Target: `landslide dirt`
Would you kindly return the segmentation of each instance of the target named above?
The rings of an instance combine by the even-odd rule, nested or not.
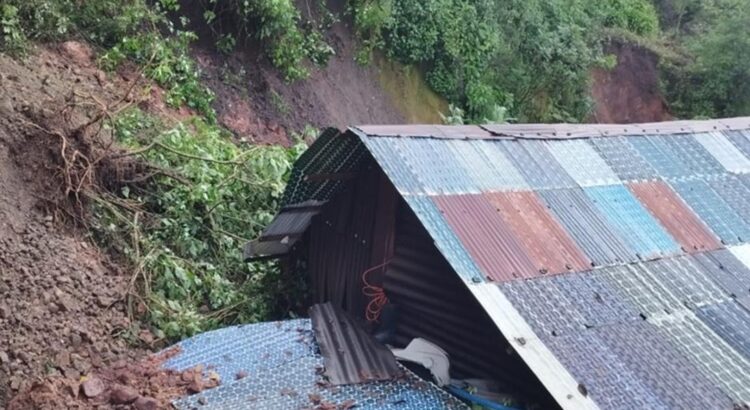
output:
[[[81,204],[70,191],[86,184],[100,183],[111,175],[91,176],[81,158],[96,156],[90,140],[92,135],[102,135],[94,126],[82,127],[102,112],[102,106],[131,101],[154,113],[179,117],[187,113],[166,109],[158,91],[133,97],[143,86],[131,87],[139,77],[135,72],[107,75],[96,68],[92,51],[82,43],[69,42],[37,50],[24,60],[16,60],[0,54],[0,408],[25,409],[96,408],[164,408],[171,399],[206,385],[192,373],[185,375],[159,369],[162,359],[147,355],[155,347],[153,337],[137,320],[137,314],[128,314],[125,297],[131,285],[130,271],[113,262],[90,242],[86,230],[74,223]],[[101,161],[96,170],[109,170],[102,166],[110,162]],[[73,180],[66,180],[64,170],[70,171]]]
[[[653,52],[634,44],[624,43],[616,41],[609,45],[604,51],[617,57],[617,65],[613,70],[595,69],[592,74],[592,97],[596,106],[588,122],[603,123],[631,123],[669,121],[673,118],[669,111],[667,104],[660,90],[659,83],[658,57]]]

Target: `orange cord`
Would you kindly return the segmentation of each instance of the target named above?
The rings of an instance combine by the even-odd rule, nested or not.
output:
[[[383,307],[387,304],[389,300],[385,293],[384,288],[382,287],[370,284],[367,280],[367,275],[372,272],[387,265],[390,261],[390,258],[381,264],[367,269],[362,275],[362,281],[364,284],[362,291],[364,295],[371,298],[370,302],[367,305],[365,311],[365,315],[368,322],[374,322],[378,320],[382,311]]]

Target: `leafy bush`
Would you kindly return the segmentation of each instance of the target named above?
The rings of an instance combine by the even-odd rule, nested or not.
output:
[[[683,25],[677,39],[684,47],[683,53],[687,55],[687,61],[665,62],[663,69],[664,88],[672,109],[678,116],[688,118],[737,116],[750,114],[750,36],[746,35],[750,22],[750,3],[743,0],[710,0],[692,3],[692,15],[678,23]]]
[[[96,206],[95,231],[99,243],[110,246],[129,259],[142,277],[150,321],[168,338],[181,338],[225,323],[265,321],[275,309],[279,300],[297,295],[280,295],[279,270],[269,262],[247,266],[239,251],[246,240],[256,237],[272,217],[277,207],[293,162],[304,149],[304,144],[292,148],[257,146],[238,146],[220,129],[196,119],[166,129],[154,118],[134,109],[119,116],[115,124],[115,133],[120,143],[141,153],[142,158],[166,172],[145,185],[124,186],[115,200],[102,201]]]
[[[575,0],[350,0],[350,8],[355,16],[355,24],[366,47],[382,47],[388,55],[406,64],[415,64],[426,68],[428,84],[451,103],[465,109],[467,120],[476,121],[495,116],[498,107],[506,107],[522,121],[575,121],[583,119],[590,109],[588,79],[589,69],[602,60],[601,43],[605,38],[604,27],[614,27],[632,31],[640,35],[653,35],[658,32],[658,21],[655,9],[648,0],[606,0],[599,2]]]
[[[238,37],[252,36],[266,43],[266,49],[272,62],[284,75],[288,82],[307,77],[310,71],[302,64],[307,59],[318,65],[324,65],[334,53],[333,49],[324,41],[319,28],[307,23],[304,28],[300,14],[292,0],[208,0],[206,6],[205,21],[221,33],[222,18],[226,18],[234,27]]]

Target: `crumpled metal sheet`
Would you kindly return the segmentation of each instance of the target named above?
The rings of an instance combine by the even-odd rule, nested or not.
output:
[[[324,373],[329,382],[336,386],[382,380],[392,380],[400,377],[403,373],[391,351],[385,346],[379,343],[345,312],[329,303],[313,305],[309,311],[316,342],[324,359],[325,368]]]

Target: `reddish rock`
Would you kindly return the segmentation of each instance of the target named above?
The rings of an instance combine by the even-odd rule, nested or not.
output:
[[[104,383],[98,378],[94,376],[90,376],[80,385],[83,392],[86,397],[91,398],[99,396],[105,389]]]
[[[129,387],[121,385],[114,385],[110,390],[110,402],[113,404],[128,404],[134,402],[139,396],[137,391]]]
[[[159,402],[155,399],[150,397],[140,396],[135,401],[133,405],[135,409],[140,410],[155,410],[159,408]]]

